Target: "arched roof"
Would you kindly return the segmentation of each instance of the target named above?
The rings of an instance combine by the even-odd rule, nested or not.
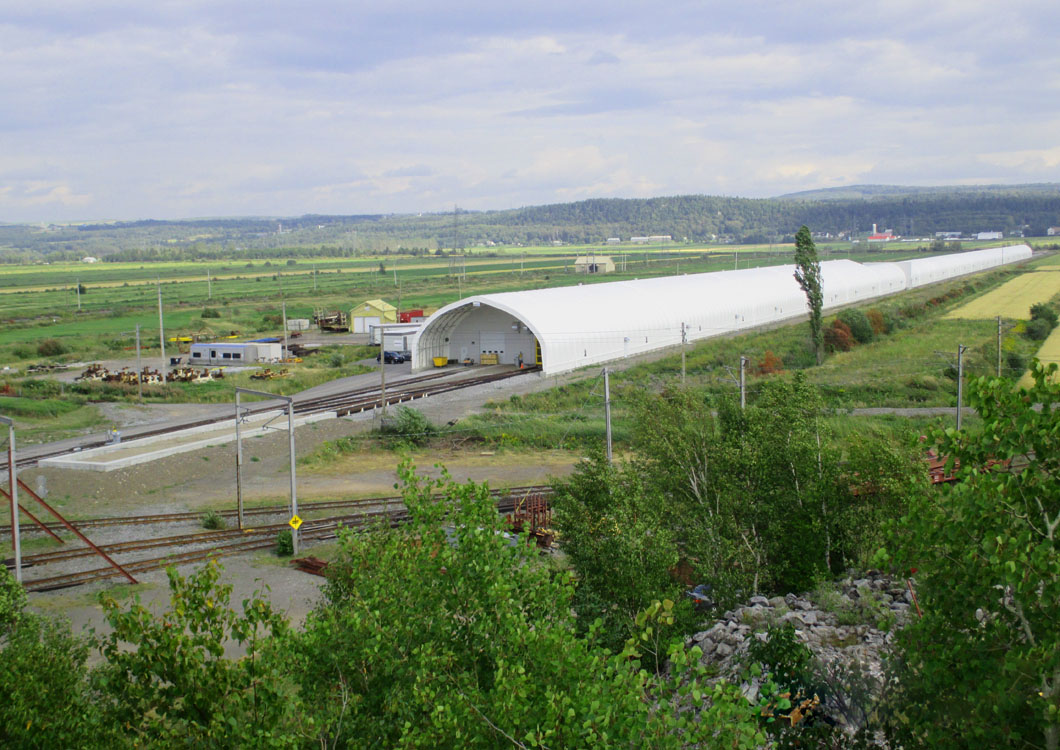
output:
[[[807,313],[806,297],[794,277],[793,264],[749,269],[578,285],[473,296],[445,306],[429,317],[413,344],[413,370],[428,368],[432,356],[448,356],[448,336],[465,320],[484,309],[499,310],[522,322],[540,343],[544,372],[557,373],[682,343],[682,337],[691,341],[797,317]],[[908,274],[896,263],[863,264],[845,259],[821,263],[825,310],[908,289]]]

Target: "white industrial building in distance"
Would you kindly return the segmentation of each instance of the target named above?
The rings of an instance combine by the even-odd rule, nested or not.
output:
[[[412,343],[412,371],[429,368],[434,358],[478,363],[484,354],[496,354],[499,364],[539,363],[545,374],[554,374],[680,344],[683,338],[693,341],[795,318],[807,313],[806,297],[794,277],[794,265],[759,268],[473,296],[443,307],[431,316]],[[1033,253],[1027,245],[1010,246],[903,261],[861,264],[847,259],[821,262],[825,310],[838,308],[1030,258]]]

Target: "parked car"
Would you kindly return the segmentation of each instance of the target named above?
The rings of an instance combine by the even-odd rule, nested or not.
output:
[[[386,364],[395,364],[403,362],[407,360],[401,352],[393,351],[384,351],[382,356]],[[377,354],[377,362],[380,362],[380,356]]]

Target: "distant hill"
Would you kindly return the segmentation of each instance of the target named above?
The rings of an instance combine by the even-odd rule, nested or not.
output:
[[[857,185],[804,191],[777,196],[777,200],[829,201],[836,200],[857,200],[932,195],[936,196],[957,194],[998,195],[1051,195],[1060,196],[1060,183],[1034,183],[1030,184],[1006,185],[932,186],[870,185]]]
[[[865,235],[874,225],[906,237],[929,238],[936,232],[1002,231],[1007,236],[1024,232],[1031,236],[1044,236],[1048,226],[1060,226],[1060,184],[919,187],[863,185],[797,193],[764,200],[694,194],[643,199],[597,199],[494,211],[464,211],[411,215],[306,215],[299,217],[200,218],[183,221],[144,221],[67,225],[0,225],[0,261],[14,262],[94,256],[112,260],[198,259],[247,256],[276,258],[294,255],[348,255],[392,251],[425,252],[433,248],[458,249],[493,245],[602,244],[613,237],[628,241],[631,236],[670,235],[675,242],[760,243],[790,241],[800,226],[836,236]]]

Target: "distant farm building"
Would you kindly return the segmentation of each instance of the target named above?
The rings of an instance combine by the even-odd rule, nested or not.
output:
[[[654,235],[652,236],[637,236],[631,237],[630,242],[637,244],[654,244],[673,241],[671,235]]]
[[[205,342],[191,344],[188,362],[193,365],[238,365],[265,362],[279,362],[282,358],[282,345],[277,342]]]
[[[939,231],[934,233],[937,239],[950,240],[959,240],[962,236],[961,232],[957,231]]]
[[[412,343],[412,371],[425,370],[437,360],[510,365],[539,362],[545,374],[555,374],[681,344],[683,339],[694,341],[793,319],[807,314],[806,298],[795,279],[793,265],[777,266],[472,296],[445,306],[430,316]],[[1029,259],[1032,251],[1025,244],[897,262],[859,263],[847,259],[821,262],[825,311],[856,304],[939,281]]]
[[[370,327],[386,323],[394,323],[398,322],[397,310],[394,306],[380,299],[372,299],[352,308],[350,313],[352,333],[370,333]]]
[[[868,236],[867,240],[870,241],[884,242],[896,239],[893,233],[893,230],[888,229],[881,232],[877,231],[877,225],[873,223],[872,233]]]
[[[999,231],[988,231],[986,232],[981,232],[977,233],[976,238],[978,240],[999,240],[1003,238],[1003,232]]]
[[[580,256],[575,259],[574,266],[575,272],[588,274],[595,273],[613,273],[615,270],[615,265],[610,256],[604,256],[591,255],[587,256]]]
[[[1047,230],[1047,236],[1060,236],[1060,227],[1049,227]]]
[[[90,256],[86,256],[81,259],[81,262],[86,263],[96,263],[99,259],[95,257]]]

